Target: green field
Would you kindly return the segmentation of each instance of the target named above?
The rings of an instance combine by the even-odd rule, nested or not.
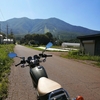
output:
[[[85,55],[81,54],[80,53],[77,49],[77,51],[70,51],[65,55],[61,55],[61,57],[72,59],[85,60],[91,61],[95,61],[95,63],[94,64],[98,66],[100,69],[100,56],[95,56],[87,55],[83,54]]]
[[[14,45],[13,44],[10,44],[6,45],[0,45],[0,100],[2,100],[7,97],[8,81],[8,76],[10,72],[10,69],[11,63],[14,61],[8,57],[8,53],[12,51],[13,51]]]

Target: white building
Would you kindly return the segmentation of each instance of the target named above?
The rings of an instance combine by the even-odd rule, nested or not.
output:
[[[3,39],[3,43],[13,43],[13,39]]]
[[[63,48],[70,47],[80,47],[80,43],[73,43],[63,42],[62,45]]]
[[[2,44],[3,40],[3,35],[0,34],[0,44]]]

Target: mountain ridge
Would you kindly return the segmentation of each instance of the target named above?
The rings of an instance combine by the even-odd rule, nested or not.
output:
[[[61,32],[62,34],[65,33],[63,34],[71,33],[75,33],[75,34],[77,33],[79,35],[86,35],[100,33],[100,31],[98,31],[86,28],[85,27],[72,25],[60,19],[54,17],[46,19],[30,19],[26,17],[21,17],[23,18],[14,18],[4,21],[0,21],[0,23],[2,26],[2,31],[5,32],[6,32],[6,28],[5,28],[7,25],[8,23],[9,27],[9,32],[10,34],[10,29],[12,29],[12,30],[15,35],[19,35],[24,34],[24,35],[30,33],[30,34],[35,33],[44,34],[42,33],[51,32],[53,35],[57,34]]]

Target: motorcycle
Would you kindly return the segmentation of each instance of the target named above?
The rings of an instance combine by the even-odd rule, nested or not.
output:
[[[11,58],[18,57],[21,59],[20,63],[19,63],[15,65],[16,67],[21,64],[21,67],[24,67],[27,62],[28,65],[25,66],[29,66],[30,68],[30,74],[32,81],[33,85],[37,92],[37,100],[84,100],[82,96],[79,96],[75,98],[71,99],[67,91],[63,89],[61,85],[58,83],[48,78],[48,76],[46,72],[46,71],[43,66],[40,65],[41,62],[45,62],[47,57],[52,57],[52,55],[48,55],[43,53],[45,52],[47,48],[49,48],[53,45],[50,41],[46,46],[44,50],[39,55],[29,56],[26,60],[25,57],[21,57],[17,56],[17,54],[13,52],[12,52],[7,55]]]

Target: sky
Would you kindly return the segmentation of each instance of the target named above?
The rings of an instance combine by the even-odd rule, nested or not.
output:
[[[32,19],[47,19],[53,17],[60,19],[68,23],[73,25],[80,26],[94,30],[96,30],[100,31],[100,0],[0,0],[0,21],[5,21],[9,19],[16,18],[26,17]]]

